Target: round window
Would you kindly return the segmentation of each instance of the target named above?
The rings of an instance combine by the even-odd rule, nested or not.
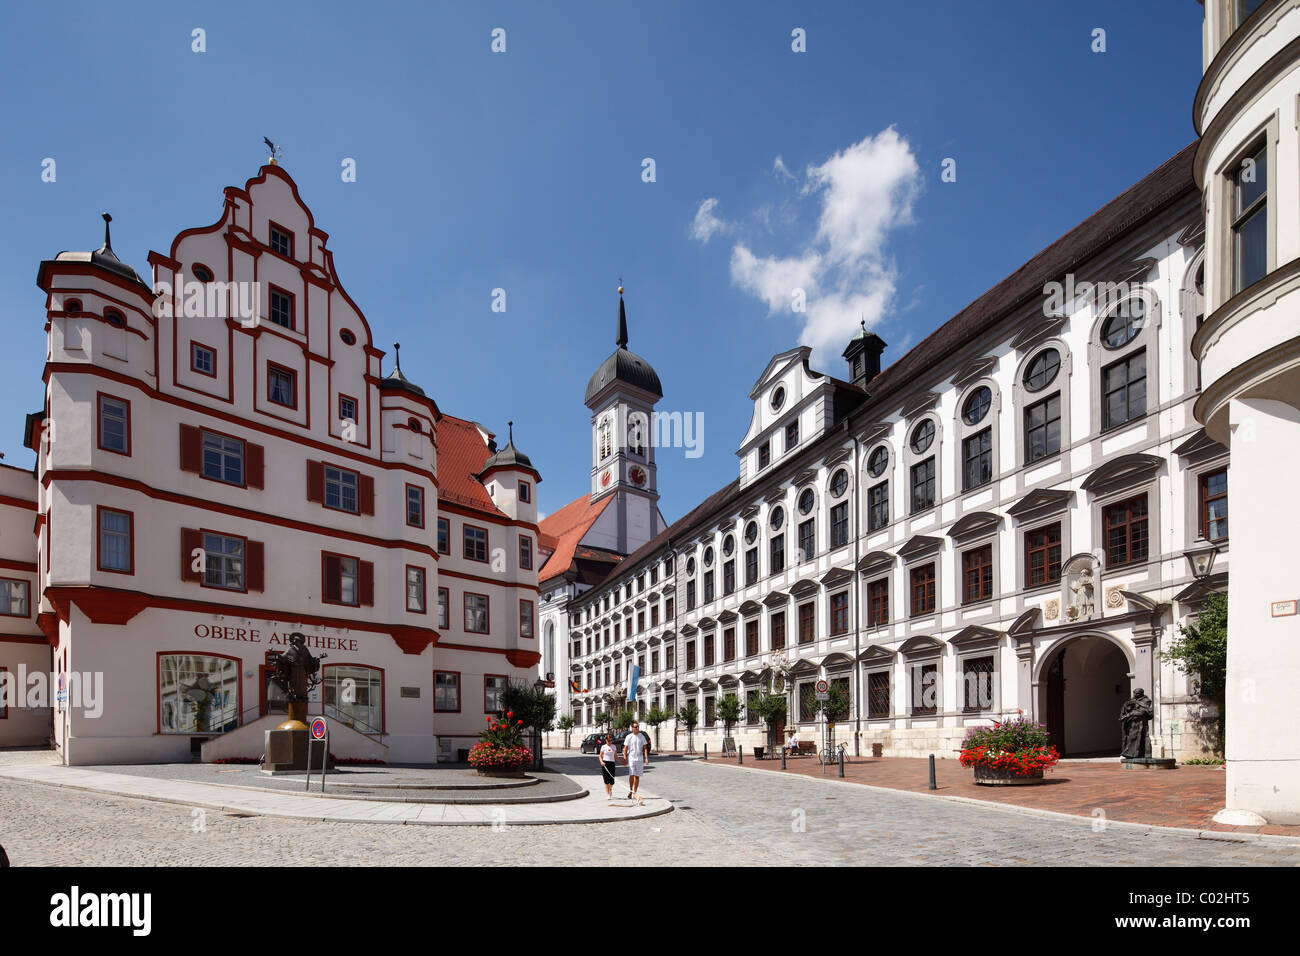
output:
[[[773,410],[780,410],[784,404],[786,396],[785,390],[783,386],[778,386],[773,392],[771,398],[771,406]]]
[[[746,543],[752,544],[756,541],[758,534],[758,528],[756,522],[750,522],[747,526],[744,533]]]
[[[932,443],[935,431],[933,421],[927,420],[920,423],[913,431],[911,438],[911,447],[914,452],[919,454],[928,450]]]
[[[778,531],[782,527],[784,519],[784,512],[782,507],[778,506],[772,510],[770,517],[770,526],[773,531]]]
[[[1111,317],[1104,323],[1102,334],[1103,343],[1109,349],[1116,349],[1124,347],[1140,334],[1145,324],[1147,307],[1145,301],[1138,296],[1122,303]]]
[[[1060,368],[1060,354],[1056,349],[1052,348],[1039,353],[1029,364],[1024,374],[1023,381],[1024,386],[1028,391],[1035,392],[1044,388],[1054,380]]]
[[[408,427],[414,432],[419,434],[422,430],[422,426],[420,421],[415,418],[410,418],[408,421]]]
[[[815,505],[815,495],[812,489],[806,489],[799,495],[798,506],[801,514],[806,515],[810,513]]]
[[[969,425],[974,425],[983,420],[987,413],[991,404],[991,390],[986,386],[981,386],[970,394],[963,407],[962,416],[964,422]]]
[[[690,557],[687,562],[686,569],[688,575],[694,575],[696,570],[696,563],[694,557]]]
[[[64,304],[63,311],[69,313],[73,313],[82,311],[82,300],[73,298],[65,300]]]
[[[356,344],[356,338],[353,332],[347,329],[340,329],[339,336],[345,345],[350,346]]]
[[[703,556],[703,561],[706,568],[712,566],[714,559],[714,552],[712,546],[705,549]]]
[[[848,478],[846,470],[840,468],[834,475],[831,480],[830,489],[833,495],[838,498],[846,493],[848,482]]]
[[[733,535],[729,535],[724,539],[723,546],[723,550],[725,555],[729,556],[733,554],[735,547],[735,540]]]
[[[868,461],[868,472],[871,478],[879,477],[887,468],[889,455],[886,447],[882,445],[877,447],[871,454]]]

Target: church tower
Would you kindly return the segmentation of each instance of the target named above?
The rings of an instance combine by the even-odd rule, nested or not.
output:
[[[618,540],[612,547],[622,553],[631,553],[666,527],[659,512],[654,441],[654,407],[663,396],[659,378],[649,362],[627,349],[628,337],[626,312],[621,287],[615,351],[594,371],[586,390],[584,402],[592,412],[591,503],[611,498],[607,508],[613,508]]]

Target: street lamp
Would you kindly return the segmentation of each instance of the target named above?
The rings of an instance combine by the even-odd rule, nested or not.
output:
[[[1193,548],[1183,553],[1189,564],[1193,577],[1199,581],[1208,577],[1211,573],[1218,550],[1217,545],[1207,544],[1199,548]]]
[[[543,769],[543,760],[542,731],[540,727],[536,728],[537,740],[536,751],[537,767],[538,771]],[[544,693],[548,686],[548,681],[539,675],[533,686],[539,696]]]

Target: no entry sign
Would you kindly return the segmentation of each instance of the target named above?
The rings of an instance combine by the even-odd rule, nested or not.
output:
[[[321,740],[325,739],[327,732],[327,725],[324,717],[315,717],[310,724],[310,732],[312,740]]]

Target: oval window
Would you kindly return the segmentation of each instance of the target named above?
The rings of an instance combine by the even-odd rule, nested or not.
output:
[[[1139,297],[1134,297],[1121,304],[1115,312],[1104,324],[1102,334],[1103,343],[1109,349],[1116,349],[1124,347],[1140,334],[1145,325],[1147,307],[1145,301]]]
[[[880,476],[885,470],[888,464],[888,451],[884,445],[878,447],[871,453],[868,463],[868,472],[871,477],[875,478]]]
[[[840,468],[831,479],[830,490],[835,497],[839,497],[843,495],[847,489],[848,479],[846,470]]]
[[[798,503],[799,510],[801,514],[806,515],[810,513],[815,505],[815,495],[812,489],[805,489],[800,495]]]
[[[784,519],[784,512],[782,507],[778,506],[772,510],[770,518],[770,525],[773,531],[778,531],[782,527]]]
[[[706,548],[703,554],[703,561],[706,568],[711,567],[714,560],[714,552],[712,546]]]
[[[63,311],[69,313],[78,312],[82,311],[82,300],[73,298],[65,301]]]
[[[757,538],[758,534],[758,528],[756,522],[750,522],[745,529],[745,541],[749,544],[753,544]]]
[[[695,558],[692,557],[688,559],[686,568],[688,575],[694,575],[696,570],[696,565]]]
[[[341,329],[339,332],[339,336],[343,343],[349,346],[356,344],[356,338],[353,332],[347,329]]]
[[[914,452],[919,454],[928,450],[932,443],[935,431],[933,421],[927,420],[922,422],[914,429],[911,439],[911,447]]]
[[[962,416],[964,422],[969,425],[977,424],[985,417],[991,404],[991,390],[986,386],[979,386],[967,399],[963,407]]]
[[[772,410],[779,410],[783,407],[786,395],[784,387],[779,386],[772,392],[771,403]]]
[[[408,421],[408,426],[414,433],[422,433],[422,424],[417,418],[410,418]]]
[[[195,263],[190,269],[195,278],[201,282],[205,283],[213,281],[214,275],[211,269],[204,265]]]
[[[1026,369],[1023,379],[1024,386],[1028,391],[1035,392],[1044,388],[1054,380],[1060,368],[1060,354],[1054,347],[1039,353],[1030,363]]]
[[[724,555],[730,556],[734,552],[735,546],[735,541],[734,536],[729,535],[724,539],[723,546]]]

